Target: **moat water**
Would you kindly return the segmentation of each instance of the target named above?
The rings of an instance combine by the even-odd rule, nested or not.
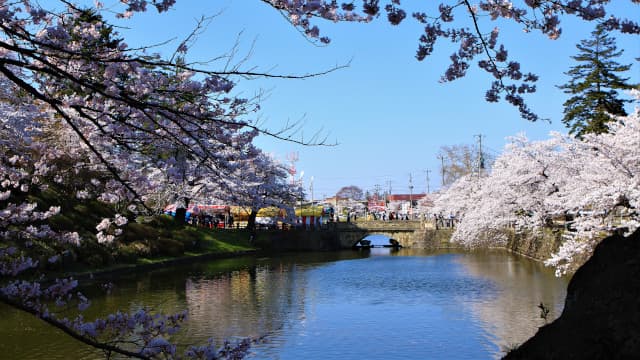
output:
[[[553,271],[534,261],[502,251],[459,252],[412,250],[373,249],[365,251],[289,254],[273,256],[251,256],[198,263],[124,276],[113,280],[110,294],[98,289],[104,280],[87,289],[93,303],[85,315],[87,319],[119,309],[133,311],[145,305],[169,314],[187,308],[190,318],[175,340],[182,344],[205,343],[208,338],[221,339],[248,337],[263,337],[262,342],[253,346],[249,359],[489,359],[501,357],[505,350],[525,341],[544,323],[538,306],[542,301],[550,310],[548,321],[558,317],[562,310],[568,279],[554,277]],[[0,359],[102,359],[103,355],[33,318],[3,305],[0,309]]]

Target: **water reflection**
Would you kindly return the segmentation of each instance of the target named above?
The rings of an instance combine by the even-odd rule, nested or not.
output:
[[[94,288],[88,290],[94,302],[87,318],[120,309],[134,310],[144,305],[166,313],[188,309],[190,321],[175,340],[183,344],[204,343],[210,336],[219,340],[232,337],[266,337],[266,342],[255,346],[252,357],[258,359],[334,358],[339,359],[406,359],[491,358],[499,355],[501,347],[522,341],[533,334],[541,322],[536,307],[540,301],[552,306],[552,315],[557,316],[561,309],[566,283],[536,263],[502,252],[473,253],[433,252],[404,249],[397,251],[376,248],[371,250],[237,258],[183,266],[124,277],[114,282],[114,291],[107,295]],[[101,358],[100,354],[59,334],[36,321],[11,309],[0,307],[0,338],[7,339],[0,342],[0,352],[12,358],[31,359],[46,357],[50,359],[81,358]]]
[[[276,267],[262,265],[212,278],[202,277],[193,277],[186,279],[186,301],[190,316],[187,334],[189,338],[206,338],[214,335],[218,339],[241,336],[259,337],[279,331],[288,316],[299,317],[304,308],[306,286],[304,277],[297,276],[297,268],[292,264],[280,264]]]
[[[539,263],[513,254],[507,254],[503,251],[497,250],[475,254],[474,256],[464,255],[457,257],[457,261],[464,266],[465,270],[476,278],[489,279],[498,286],[494,297],[488,301],[468,302],[474,316],[481,320],[483,325],[489,333],[494,335],[496,343],[502,348],[508,348],[522,343],[534,334],[536,329],[543,325],[545,320],[540,317],[540,310],[538,306],[541,302],[550,309],[547,320],[551,321],[559,317],[563,309],[568,281],[567,277],[559,279],[554,278],[553,271]]]

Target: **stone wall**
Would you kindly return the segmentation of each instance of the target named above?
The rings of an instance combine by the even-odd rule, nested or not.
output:
[[[512,252],[538,260],[544,260],[549,258],[553,253],[557,251],[562,241],[562,231],[558,229],[546,229],[540,232],[525,231],[516,233],[513,229],[504,229],[509,242],[503,247]],[[454,248],[464,248],[464,245],[450,241],[453,233],[453,229],[447,228],[445,229],[424,229],[417,233],[413,236],[414,240],[410,243],[401,243],[404,247],[433,249]]]
[[[262,231],[257,233],[256,245],[261,248],[279,251],[324,251],[350,248],[357,242],[366,236],[372,234],[384,235],[397,240],[403,247],[421,249],[464,248],[462,244],[450,242],[453,229],[435,229],[422,226],[418,223],[414,224],[389,222],[385,223],[378,222],[374,224],[359,224],[340,223],[318,230]],[[517,233],[511,229],[505,229],[508,241],[504,248],[510,251],[538,260],[544,260],[550,257],[552,253],[556,252],[562,241],[562,232],[558,229],[546,229],[541,232],[521,232]]]
[[[424,249],[459,248],[463,247],[461,245],[450,241],[453,230],[451,229],[437,229],[430,228],[417,231],[416,232],[411,243],[401,244],[405,247]]]
[[[562,242],[562,229],[544,229],[541,231],[531,232],[533,231],[526,231],[517,233],[511,229],[506,229],[507,235],[509,240],[505,247],[512,252],[538,260],[545,260],[551,257],[551,255],[557,251]]]
[[[255,245],[261,249],[279,251],[322,251],[337,250],[341,249],[339,240],[335,232],[329,229],[321,230],[297,230],[281,231],[277,230],[273,231],[258,231],[256,238]]]

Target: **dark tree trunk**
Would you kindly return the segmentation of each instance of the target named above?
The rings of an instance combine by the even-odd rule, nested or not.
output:
[[[248,218],[247,229],[248,229],[253,232],[256,228],[256,223],[257,211],[252,209],[250,213]]]
[[[176,208],[176,212],[175,219],[178,222],[182,224],[186,223],[186,210],[189,206],[190,200],[190,198],[185,197],[184,200],[184,207],[180,207]]]
[[[186,221],[186,208],[180,207],[178,208],[176,208],[175,214],[175,221],[179,223],[185,223]]]

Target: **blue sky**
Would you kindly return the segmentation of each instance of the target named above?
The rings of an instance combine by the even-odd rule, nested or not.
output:
[[[263,136],[258,138],[257,145],[284,162],[288,153],[295,152],[300,156],[295,168],[305,173],[303,179],[307,192],[313,176],[314,197],[332,196],[341,186],[356,185],[368,191],[377,185],[386,190],[390,184],[393,193],[409,193],[409,177],[411,173],[415,194],[426,190],[426,169],[430,170],[430,190],[436,190],[440,185],[438,151],[442,145],[473,144],[475,134],[482,134],[484,148],[496,156],[502,149],[507,137],[524,131],[531,139],[543,139],[552,130],[566,132],[560,120],[566,95],[555,87],[568,79],[562,74],[574,64],[569,57],[576,54],[575,44],[588,37],[594,26],[568,18],[563,21],[563,33],[560,40],[552,41],[537,33],[524,34],[518,25],[484,20],[482,25],[488,31],[497,25],[511,58],[520,60],[523,69],[540,75],[537,93],[528,98],[529,105],[539,114],[552,122],[530,123],[520,118],[516,109],[505,103],[491,104],[483,100],[491,79],[473,65],[467,77],[451,83],[438,83],[453,48],[443,41],[431,57],[419,63],[414,57],[421,29],[411,18],[395,28],[381,18],[368,24],[318,22],[322,32],[333,40],[328,46],[318,47],[309,42],[277,12],[257,0],[222,0],[218,1],[178,1],[174,10],[165,15],[149,14],[138,15],[124,24],[132,28],[122,30],[131,46],[183,38],[194,27],[196,18],[221,12],[200,36],[190,55],[190,60],[207,60],[229,51],[238,38],[240,46],[236,60],[240,61],[250,52],[242,68],[281,74],[300,74],[320,72],[345,63],[349,66],[326,75],[304,80],[242,80],[236,89],[240,96],[252,97],[262,89],[269,93],[257,115],[267,128],[278,129],[288,121],[303,121],[302,135],[307,139],[318,131],[328,136],[328,143],[338,142],[336,146],[302,146]],[[634,63],[632,70],[626,74],[633,82],[640,83],[640,64],[632,59],[640,56],[640,38],[617,34],[618,47],[626,51],[620,63]],[[623,14],[639,14],[640,8],[627,1],[614,1]],[[178,46],[176,40],[168,46]]]

